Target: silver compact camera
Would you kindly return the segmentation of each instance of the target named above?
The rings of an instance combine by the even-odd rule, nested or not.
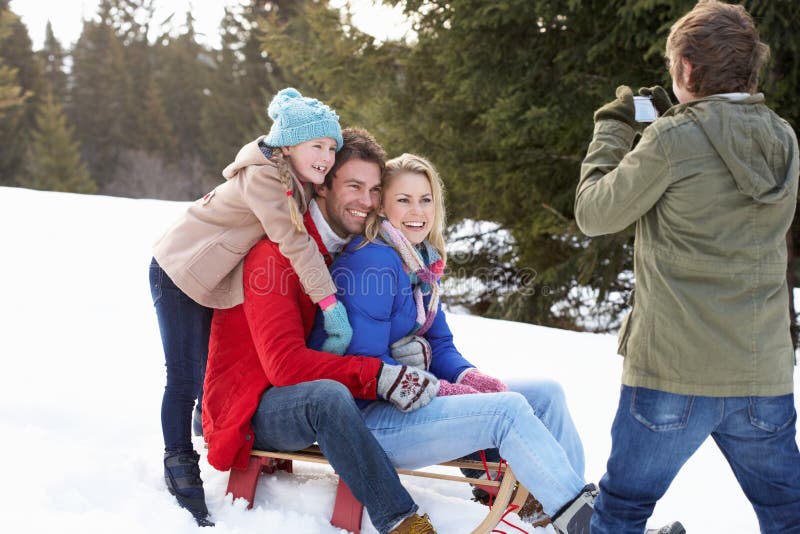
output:
[[[655,121],[658,117],[657,111],[652,101],[652,97],[648,96],[634,96],[635,116],[636,122],[649,123]]]

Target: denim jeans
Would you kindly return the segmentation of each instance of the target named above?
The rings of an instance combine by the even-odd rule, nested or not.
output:
[[[519,393],[524,396],[536,415],[550,432],[564,450],[575,473],[582,478],[584,477],[585,465],[584,451],[580,437],[569,412],[563,389],[558,382],[548,379],[534,379],[521,381],[506,381],[510,391]],[[484,451],[487,461],[497,462],[500,458],[499,450],[495,448]],[[483,471],[463,469],[464,476],[476,477],[485,476]],[[475,453],[465,457],[471,460],[480,460],[479,454]]]
[[[361,414],[349,390],[341,383],[331,380],[318,380],[290,386],[268,388],[262,396],[258,407],[251,421],[255,435],[254,445],[256,449],[285,452],[303,449],[316,441],[331,465],[355,496],[366,508],[373,525],[380,533],[384,534],[403,519],[417,511],[417,506],[400,482],[398,475],[381,447],[365,426]]]
[[[387,402],[374,402],[363,410],[366,425],[384,448],[392,463],[398,468],[416,468],[462,457],[475,451],[496,448],[508,462],[517,477],[542,504],[545,512],[552,515],[575,497],[585,485],[582,475],[576,471],[568,454],[548,428],[536,414],[525,396],[513,392],[438,397],[422,408],[409,413],[403,413]]]
[[[202,394],[213,310],[197,303],[180,290],[153,258],[150,267],[150,287],[159,325],[165,357],[167,375],[161,410],[162,429],[166,452],[192,450],[191,434],[192,412],[196,400],[202,405]]]
[[[641,534],[656,503],[663,495],[683,465],[710,435],[725,456],[745,494],[753,505],[763,533],[800,533],[800,455],[795,438],[796,415],[793,395],[765,397],[711,397],[679,395],[647,388],[622,386],[618,410],[612,428],[612,448],[606,472],[600,482],[600,490],[591,524],[591,533]]]

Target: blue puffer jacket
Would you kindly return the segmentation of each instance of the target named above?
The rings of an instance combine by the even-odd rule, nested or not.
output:
[[[364,240],[358,236],[345,249],[332,265],[332,277],[338,289],[337,297],[345,305],[353,331],[353,338],[345,354],[380,357],[386,364],[399,365],[390,355],[390,345],[410,333],[415,324],[416,312],[410,279],[404,270],[400,256],[388,245],[381,243],[369,243],[361,248],[357,248]],[[430,371],[439,378],[452,382],[465,370],[474,366],[463,357],[453,344],[452,334],[440,306],[431,327],[424,335],[432,347],[432,361]],[[321,312],[318,312],[313,329],[308,341],[309,348],[320,349],[325,339]],[[429,298],[424,298],[426,306]]]

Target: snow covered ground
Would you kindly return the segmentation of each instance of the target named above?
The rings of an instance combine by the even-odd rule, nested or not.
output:
[[[0,187],[0,224],[4,254],[0,264],[0,278],[5,282],[0,320],[2,347],[0,378],[0,474],[0,507],[4,533],[196,533],[196,527],[188,514],[178,508],[162,483],[160,403],[164,380],[163,357],[147,279],[151,244],[185,207],[183,203],[74,195]],[[544,375],[558,379],[564,386],[587,452],[587,479],[597,481],[603,473],[610,446],[609,430],[617,401],[621,363],[613,336],[584,334],[461,315],[448,316],[461,350],[486,372],[505,378]],[[201,468],[217,534],[271,532],[328,534],[340,531],[328,525],[337,481],[328,468],[299,463],[295,475],[262,476],[253,511],[224,495],[228,474],[214,471],[203,459]],[[679,518],[691,534],[758,533],[755,516],[714,444],[709,442],[688,463],[654,513],[651,526]],[[466,485],[407,477],[406,483],[416,501],[430,514],[440,534],[467,534],[485,511],[470,500]],[[365,533],[375,531],[365,520]],[[536,534],[553,532],[549,527]]]

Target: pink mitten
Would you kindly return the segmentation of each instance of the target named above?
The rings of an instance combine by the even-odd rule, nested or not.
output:
[[[463,374],[458,382],[461,385],[469,386],[482,393],[501,392],[508,391],[508,387],[501,381],[490,376],[486,375],[474,368],[467,371]]]
[[[468,394],[477,394],[481,392],[470,386],[462,384],[456,384],[440,379],[439,382],[439,391],[437,396],[444,396]]]

